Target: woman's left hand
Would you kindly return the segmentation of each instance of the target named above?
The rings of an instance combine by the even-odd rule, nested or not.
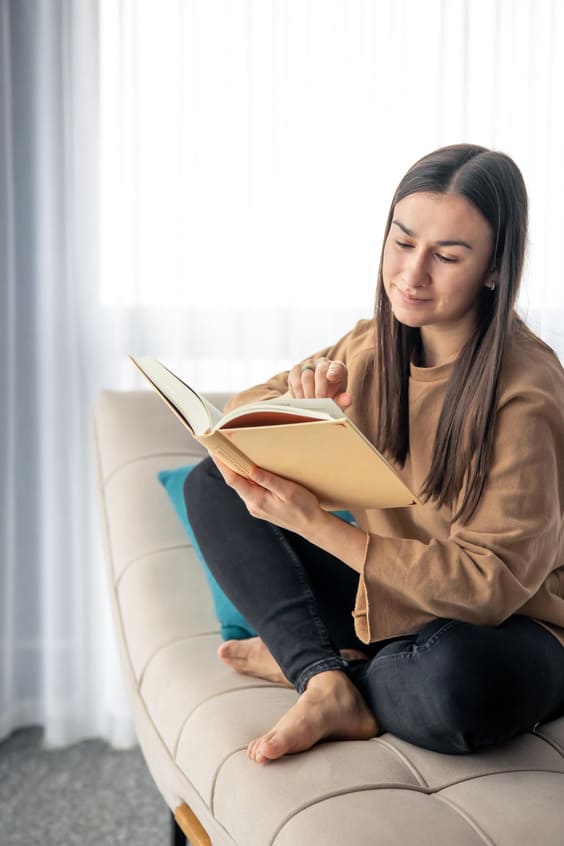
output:
[[[309,490],[298,484],[263,469],[254,467],[248,480],[231,469],[211,452],[210,456],[220,471],[226,483],[236,491],[244,502],[250,514],[254,517],[268,521],[278,526],[306,537],[312,530],[315,522],[326,517],[326,512],[321,509],[318,498]]]

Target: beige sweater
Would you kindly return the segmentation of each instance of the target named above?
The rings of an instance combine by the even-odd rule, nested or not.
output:
[[[356,521],[370,535],[354,610],[356,632],[362,641],[368,642],[413,632],[436,617],[451,618],[483,625],[497,625],[513,614],[524,614],[544,624],[564,644],[564,371],[555,353],[539,339],[519,331],[507,344],[503,361],[491,468],[479,505],[466,526],[452,520],[458,506],[435,509],[433,501],[408,508],[355,511]],[[449,376],[454,366],[452,362],[427,368],[412,365],[409,388],[410,451],[404,468],[395,468],[410,488],[417,494],[429,470],[434,437]],[[303,360],[310,363],[323,355],[347,363],[349,376],[347,391],[354,399],[346,413],[369,439],[374,442],[375,406],[376,383],[360,396],[358,387],[365,362],[374,356],[374,320],[362,320],[336,344]],[[287,371],[230,399],[228,409],[251,401],[271,398],[287,392]]]

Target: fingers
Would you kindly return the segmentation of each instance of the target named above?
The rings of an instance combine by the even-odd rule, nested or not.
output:
[[[311,385],[306,385],[306,381],[310,378],[309,375],[311,371],[302,371],[301,366],[296,364],[289,372],[288,381],[288,385],[290,396],[296,398],[303,398],[306,396],[305,389],[311,390]],[[302,386],[302,380],[305,375],[306,378]],[[306,395],[311,397],[311,394]]]
[[[295,365],[289,373],[288,382],[290,395],[297,398],[329,397],[338,401],[343,394],[343,406],[350,405],[350,396],[344,393],[347,387],[348,373],[346,365],[339,361],[332,361],[327,358],[321,358],[316,361],[305,365]]]
[[[277,495],[282,499],[289,499],[292,491],[296,486],[293,482],[256,466],[252,468],[249,477],[251,481],[263,488]]]
[[[210,451],[209,456],[216,466],[220,472],[226,482],[231,485],[238,476],[231,468],[220,459],[218,455]]]
[[[253,495],[256,490],[259,483],[253,479],[253,474],[257,468],[253,468],[248,479],[234,471],[226,464],[214,453],[210,452],[210,457],[220,472],[225,482],[238,493],[241,498],[246,502],[248,497]]]
[[[348,374],[346,365],[342,362],[338,361],[327,361],[327,366],[316,368],[315,380],[316,386],[316,396],[327,396],[332,397],[337,393],[342,392],[346,387]]]
[[[222,475],[225,481],[239,493],[249,495],[259,487],[281,495],[279,496],[287,495],[290,488],[294,486],[294,483],[256,466],[251,467],[248,479],[235,472],[226,464],[220,459],[218,455],[210,451],[209,456],[215,464]]]
[[[345,392],[348,380],[348,372],[347,367],[343,362],[337,361],[333,361],[328,368],[327,373],[327,378],[329,387],[327,396],[333,399],[343,408],[349,406],[352,402],[351,396]]]

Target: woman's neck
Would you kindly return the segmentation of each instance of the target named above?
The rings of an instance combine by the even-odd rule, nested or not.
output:
[[[420,367],[435,367],[453,360],[459,353],[468,339],[468,332],[446,331],[444,332],[428,331],[432,327],[421,327],[421,338]]]

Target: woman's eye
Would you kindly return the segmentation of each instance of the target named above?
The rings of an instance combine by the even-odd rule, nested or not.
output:
[[[459,260],[455,257],[450,257],[436,252],[436,258],[443,263],[449,264],[450,263],[455,263]],[[401,241],[399,240],[395,240],[395,244],[401,249],[413,249],[414,245],[408,242]]]
[[[456,263],[457,259],[452,257],[445,256],[437,253],[436,256],[441,262],[446,263]]]

